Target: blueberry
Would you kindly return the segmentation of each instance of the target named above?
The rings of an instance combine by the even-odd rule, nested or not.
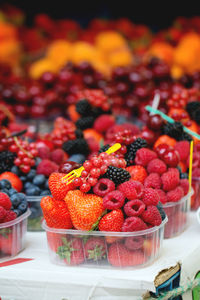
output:
[[[34,187],[32,187],[26,190],[26,194],[29,196],[36,196],[40,195],[40,191],[42,191],[36,186]]]
[[[27,175],[27,179],[32,181],[36,174],[36,170],[35,169],[31,169],[29,173]]]
[[[18,198],[19,196],[20,201],[27,201],[26,195],[23,193],[18,193]]]
[[[12,187],[10,182],[8,180],[4,179],[3,178],[0,182],[0,188],[2,189],[6,188],[4,189],[10,189]]]
[[[18,209],[17,209],[12,210],[16,213],[17,217],[18,217],[23,213]]]
[[[0,191],[2,192],[8,195],[9,195],[9,189],[5,188],[4,188]]]
[[[42,196],[51,195],[50,190],[44,190],[39,194]]]
[[[17,208],[19,210],[23,213],[27,211],[28,205],[27,201],[22,201]]]
[[[46,179],[44,175],[40,174],[38,175],[36,175],[33,180],[33,184],[35,184],[37,186],[42,186],[45,182]]]
[[[13,188],[9,189],[8,192],[9,196],[11,196],[17,193],[17,191]]]
[[[21,201],[17,193],[15,194],[13,194],[10,198],[11,201],[14,208],[17,208]]]
[[[70,156],[68,160],[70,161],[74,161],[74,162],[82,164],[85,160],[87,158],[82,154],[72,154],[74,155]]]
[[[49,186],[48,179],[47,179],[44,186],[45,189],[49,189]]]
[[[26,182],[24,185],[24,189],[27,189],[33,187],[35,186],[30,182]]]
[[[38,157],[36,157],[35,162],[35,166],[37,167],[41,161],[42,160]]]
[[[27,179],[26,176],[20,176],[20,178],[23,183],[26,182]]]
[[[19,170],[17,166],[14,166],[11,168],[11,172],[17,175],[19,175]]]

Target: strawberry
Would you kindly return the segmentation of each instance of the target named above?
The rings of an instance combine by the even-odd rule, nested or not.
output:
[[[102,214],[103,212],[103,199],[100,197],[96,195],[92,194],[86,194],[82,192],[79,190],[75,190],[73,191],[69,191],[64,199],[67,204],[73,225],[76,229],[81,230],[91,230],[93,226],[98,220]]]
[[[138,251],[132,251],[128,249],[121,243],[116,242],[118,243],[114,243],[109,247],[108,254],[108,260],[110,264],[116,267],[123,267],[140,265],[144,263],[145,261],[144,255],[141,251],[137,250]]]
[[[106,257],[106,250],[105,241],[103,238],[99,237],[90,237],[92,238],[88,239],[84,246],[85,254],[85,255],[87,259],[96,261],[102,259]]]
[[[52,197],[48,196],[46,196],[41,199],[41,206],[43,213],[45,219],[48,226],[50,227],[59,228],[68,229],[72,228],[72,224],[68,209],[66,203],[62,201],[55,201]]]
[[[67,174],[61,173],[57,173],[55,172],[51,174],[49,178],[49,188],[54,199],[56,200],[60,200],[60,201],[64,200],[65,197],[67,193],[71,188],[72,190],[72,184],[67,185],[65,181],[64,183],[62,178]]]
[[[23,184],[19,177],[15,174],[11,172],[5,172],[0,175],[0,180],[5,179],[9,181],[14,189],[16,189],[19,193],[22,190],[23,186]]]
[[[108,213],[104,216],[101,219],[98,226],[100,231],[110,231],[121,232],[122,230],[122,226],[124,222],[124,217],[121,209],[116,209],[118,210],[114,210]]]
[[[130,173],[131,177],[132,180],[142,182],[140,183],[144,183],[144,181],[148,174],[147,174],[146,170],[143,166],[137,165],[133,166],[130,166],[125,169]]]
[[[76,265],[80,264],[84,262],[84,254],[82,240],[79,238],[65,238],[67,239],[62,239],[63,245],[63,246],[58,247],[57,253],[61,259],[65,259],[64,260],[67,265]]]
[[[58,248],[59,247],[63,245],[62,239],[66,237],[66,235],[52,232],[48,232],[47,230],[47,239],[49,248],[54,252],[57,252]]]

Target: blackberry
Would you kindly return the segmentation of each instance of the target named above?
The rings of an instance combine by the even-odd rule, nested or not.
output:
[[[102,146],[99,151],[98,154],[99,152],[99,154],[108,150],[110,146],[111,145],[107,144],[103,146]]]
[[[76,111],[82,116],[88,116],[89,113],[90,115],[91,109],[92,109],[90,104],[87,99],[84,99],[80,100],[80,101],[76,103]]]
[[[181,173],[180,175],[180,179],[188,179],[188,174],[186,173]]]
[[[165,220],[166,214],[164,210],[161,202],[160,201],[157,205],[157,209],[158,209],[162,219],[163,222],[164,218]]]
[[[83,138],[83,133],[80,129],[76,129],[75,132],[76,138]]]
[[[0,152],[0,173],[2,173],[6,171],[10,171],[14,163],[15,155],[15,154],[9,151],[4,151]]]
[[[111,180],[117,185],[118,185],[126,181],[128,181],[131,177],[129,172],[122,168],[115,167],[113,166],[109,166],[107,171],[104,175],[104,177],[105,177]]]
[[[78,154],[80,153],[86,155],[90,154],[89,153],[89,148],[87,143],[85,139],[81,138],[80,139],[72,140],[67,141],[63,143],[62,148],[62,149],[70,155],[74,154]]]
[[[137,150],[141,149],[142,148],[147,147],[147,143],[145,139],[139,138],[137,138],[132,144],[127,147],[127,152],[125,156],[125,159],[127,163],[127,166],[132,165],[134,161],[136,154]]]
[[[162,130],[163,134],[165,134],[177,140],[177,141],[188,140],[186,141],[191,141],[192,139],[190,135],[188,133],[184,132],[183,126],[180,122],[176,122],[172,123],[167,122],[163,127]]]
[[[191,102],[187,103],[186,108],[186,110],[192,119],[193,119],[193,115],[195,112],[196,111],[200,109],[200,102],[196,101]]]
[[[95,120],[93,116],[89,116],[81,118],[76,122],[76,124],[77,128],[83,130],[88,129],[86,128],[91,128],[93,126],[94,120]]]

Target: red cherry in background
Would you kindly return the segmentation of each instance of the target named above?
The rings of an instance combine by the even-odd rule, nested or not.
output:
[[[180,160],[180,158],[179,153],[175,150],[172,150],[168,151],[164,154],[163,159],[166,164],[170,167],[176,167],[178,164]]]
[[[147,125],[148,125],[150,129],[155,130],[160,130],[163,123],[163,122],[162,118],[158,115],[151,115],[153,116],[149,116],[149,119]]]
[[[73,170],[78,168],[82,166],[81,165],[75,162],[71,161],[68,161],[66,162],[59,167],[59,171],[60,173],[64,173],[66,174],[72,171]]]
[[[170,150],[170,146],[166,144],[159,144],[155,149],[156,152],[161,159],[162,159],[165,154]]]
[[[145,139],[149,145],[153,144],[155,141],[155,137],[156,139],[155,133],[151,130],[145,127],[142,131],[142,135],[141,133],[143,139]]]

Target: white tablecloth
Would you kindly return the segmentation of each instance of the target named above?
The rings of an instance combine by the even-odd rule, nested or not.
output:
[[[20,300],[112,300],[137,300],[142,299],[142,295],[148,290],[155,291],[154,280],[160,271],[176,265],[179,261],[182,267],[181,276],[181,284],[185,284],[188,280],[192,280],[195,275],[200,268],[200,226],[197,221],[195,213],[191,213],[189,226],[186,231],[178,237],[164,241],[162,253],[160,257],[151,265],[142,269],[129,270],[111,269],[105,269],[57,266],[49,262],[45,233],[27,233],[27,245],[25,250],[18,255],[18,257],[29,258],[34,258],[34,260],[19,264],[0,268],[0,295],[3,300],[11,299]]]

